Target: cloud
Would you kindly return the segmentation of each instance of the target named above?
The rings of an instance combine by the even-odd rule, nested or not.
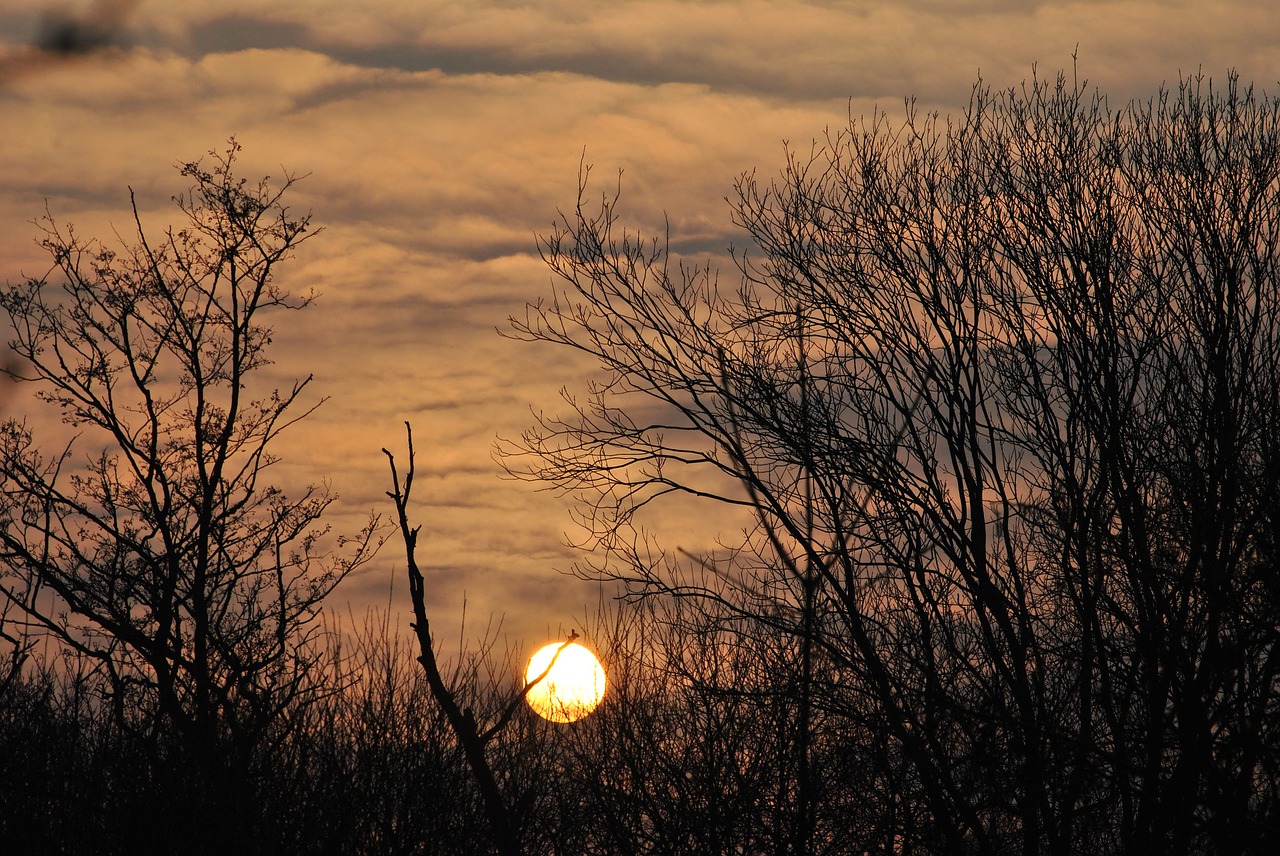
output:
[[[878,105],[896,116],[904,96],[917,94],[926,108],[962,110],[978,70],[995,86],[1017,85],[1038,61],[1047,74],[1069,65],[1078,45],[1081,72],[1122,102],[1199,67],[1218,76],[1231,66],[1265,87],[1280,79],[1280,28],[1269,3],[1047,2],[914,0],[910,2],[486,2],[227,0],[217,4],[140,4],[112,30],[116,47],[34,67],[40,10],[0,10],[0,31],[17,35],[0,49],[0,67],[25,69],[0,88],[0,118],[13,133],[0,135],[0,277],[47,270],[30,223],[45,207],[87,236],[129,235],[128,187],[133,186],[149,227],[160,228],[177,214],[169,198],[183,186],[173,166],[238,136],[244,176],[310,174],[293,189],[292,204],[327,229],[280,270],[282,283],[322,294],[308,312],[281,317],[269,381],[282,384],[314,371],[314,394],[330,401],[287,436],[277,477],[293,486],[328,478],[343,499],[333,510],[335,530],[356,528],[372,506],[386,509],[387,470],[380,448],[401,445],[405,418],[414,422],[423,474],[417,497],[427,565],[439,600],[437,632],[447,637],[466,589],[472,617],[506,613],[514,638],[561,624],[595,601],[595,591],[560,576],[574,561],[560,537],[570,526],[562,500],[498,478],[492,439],[519,434],[533,406],[555,411],[560,386],[580,387],[590,367],[554,350],[502,340],[494,329],[550,288],[550,274],[537,258],[534,238],[574,203],[580,161],[594,164],[593,194],[612,188],[622,170],[622,212],[629,224],[655,235],[670,225],[678,249],[732,271],[722,250],[744,238],[731,227],[725,198],[738,174],[757,167],[766,178],[783,164],[783,139],[799,147]],[[404,562],[393,544],[378,565],[338,593],[358,606],[385,603],[387,579]],[[684,508],[661,528],[681,547],[709,544],[718,525]]]
[[[911,93],[931,102],[963,99],[978,69],[1000,82],[1024,76],[1032,62],[1063,67],[1078,45],[1084,58],[1106,68],[1111,86],[1130,80],[1149,86],[1153,72],[1163,79],[1190,60],[1212,67],[1238,66],[1250,76],[1273,64],[1275,40],[1258,37],[1278,30],[1266,0],[1188,4],[1146,0],[1074,2],[817,2],[643,0],[590,4],[575,2],[508,3],[482,2],[386,3],[357,7],[331,2],[310,3],[304,16],[295,4],[232,3],[181,12],[186,49],[197,52],[248,47],[304,46],[356,65],[414,71],[441,69],[448,73],[513,75],[564,72],[612,82],[645,84],[695,83],[723,91],[809,102],[848,97],[897,101]],[[1205,21],[1214,21],[1214,40],[1202,38]]]
[[[138,0],[99,0],[79,16],[57,7],[46,10],[42,16],[36,46],[43,51],[54,54],[74,55],[91,53],[115,45],[121,30],[138,4]]]
[[[124,34],[125,26],[139,0],[100,0],[78,14],[56,5],[44,8],[33,20],[19,14],[0,12],[0,31],[10,33],[30,31],[29,40],[6,44],[0,39],[0,90],[13,83],[64,67],[78,64],[90,57],[118,57],[127,41]]]

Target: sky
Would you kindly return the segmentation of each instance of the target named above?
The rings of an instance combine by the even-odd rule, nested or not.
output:
[[[514,342],[496,332],[553,286],[535,242],[575,200],[580,166],[587,162],[600,190],[620,181],[628,223],[652,233],[670,223],[674,250],[734,275],[726,249],[745,240],[731,225],[726,197],[742,173],[778,174],[787,144],[799,149],[876,108],[900,117],[905,97],[942,114],[962,112],[977,76],[998,89],[1073,68],[1118,106],[1199,71],[1220,79],[1231,69],[1266,92],[1280,92],[1280,21],[1270,0],[1086,0],[1080,3],[1013,0],[743,0],[545,0],[538,2],[403,0],[278,0],[42,2],[0,0],[0,280],[13,282],[48,271],[33,222],[46,210],[85,237],[130,233],[129,188],[135,191],[145,224],[157,232],[180,216],[169,200],[186,186],[174,166],[238,139],[242,176],[303,174],[290,202],[325,229],[279,272],[282,285],[320,293],[314,307],[278,321],[272,372],[279,386],[314,373],[313,393],[328,401],[284,440],[275,479],[290,488],[324,479],[340,497],[328,516],[336,531],[354,531],[371,510],[391,514],[385,446],[404,455],[404,421],[412,422],[419,463],[413,503],[433,629],[447,653],[501,621],[503,643],[530,651],[593,615],[603,591],[573,577],[569,500],[502,477],[493,446],[532,424],[532,411],[565,412],[559,389],[582,388],[592,368],[549,346]],[[332,613],[356,615],[388,603],[407,622],[403,547],[392,540],[376,561],[343,583],[328,602]],[[667,546],[695,551],[716,541],[714,518],[660,513],[651,522]],[[23,392],[6,398],[5,408],[25,413],[34,403]]]

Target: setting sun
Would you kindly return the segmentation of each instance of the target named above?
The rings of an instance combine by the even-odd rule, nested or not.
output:
[[[526,672],[526,683],[533,682],[546,672],[545,676],[531,687],[526,697],[531,708],[539,715],[553,722],[566,723],[575,721],[591,713],[599,703],[605,692],[606,681],[603,667],[592,652],[578,643],[551,643],[538,650],[530,659]]]

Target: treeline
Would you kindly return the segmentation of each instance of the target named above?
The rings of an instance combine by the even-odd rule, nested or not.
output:
[[[372,618],[357,632],[326,637],[322,690],[305,704],[289,710],[251,750],[239,753],[229,742],[220,765],[193,760],[190,749],[134,712],[111,713],[109,684],[66,663],[25,670],[0,692],[0,839],[11,853],[447,854],[492,852],[491,831],[461,749],[428,690],[405,633]],[[573,724],[551,724],[522,708],[488,753],[513,811],[520,847],[527,853],[789,853],[795,824],[794,679],[783,679],[772,659],[734,643],[665,630],[674,614],[626,610],[584,629],[611,668],[609,693],[595,713]],[[832,830],[831,852],[852,852],[865,844],[872,780],[853,756],[837,753],[821,764],[824,799],[823,827]],[[507,700],[519,666],[507,657],[477,656],[451,662],[446,671],[465,704],[483,718]]]

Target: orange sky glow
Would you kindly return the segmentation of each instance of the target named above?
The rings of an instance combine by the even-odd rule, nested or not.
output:
[[[550,274],[537,256],[535,237],[573,203],[583,158],[603,191],[622,169],[622,206],[632,224],[656,234],[668,218],[676,251],[734,277],[726,247],[743,244],[724,200],[743,171],[778,172],[785,142],[804,150],[827,129],[879,107],[897,117],[909,95],[925,110],[959,113],[979,72],[994,87],[1017,86],[1037,64],[1043,77],[1073,64],[1117,106],[1199,70],[1218,79],[1231,69],[1270,94],[1280,90],[1280,22],[1271,0],[1032,2],[1021,0],[743,0],[534,0],[530,2],[411,0],[222,0],[216,3],[74,2],[57,7],[80,22],[88,41],[56,54],[36,48],[52,26],[45,1],[0,0],[0,278],[12,282],[47,271],[32,222],[46,210],[85,237],[130,233],[129,187],[135,191],[146,225],[158,231],[179,215],[169,199],[185,186],[173,165],[239,139],[245,177],[308,172],[291,199],[326,230],[280,271],[284,284],[321,295],[308,312],[278,318],[272,379],[281,386],[313,372],[313,394],[330,400],[283,444],[275,479],[287,488],[327,479],[342,497],[329,516],[335,530],[355,531],[371,509],[391,513],[384,447],[403,451],[405,420],[413,423],[420,465],[414,500],[436,638],[456,641],[464,594],[469,638],[501,616],[508,642],[529,651],[594,613],[601,591],[564,573],[574,564],[567,500],[503,478],[492,453],[496,436],[515,437],[531,423],[530,408],[557,411],[561,386],[580,386],[590,370],[556,351],[499,337],[507,317],[550,291]],[[402,547],[396,542],[334,593],[328,609],[343,614],[385,604],[395,575],[395,608],[407,614]],[[651,520],[666,545],[696,552],[716,543],[715,525],[684,514]],[[9,393],[2,406],[12,413],[35,407],[25,392]]]

